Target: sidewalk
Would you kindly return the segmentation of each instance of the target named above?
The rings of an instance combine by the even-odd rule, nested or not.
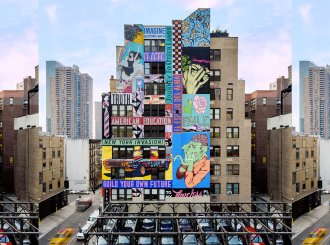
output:
[[[326,201],[318,207],[307,213],[301,216],[294,221],[292,225],[292,230],[293,234],[292,239],[296,238],[298,236],[305,230],[311,226],[329,212],[329,205],[327,201]]]
[[[39,225],[39,233],[40,231],[39,239],[40,239],[64,221],[73,214],[75,213],[75,199],[71,197],[68,197],[71,199],[69,204],[56,212],[49,215],[42,220],[41,221]],[[82,197],[89,196],[93,198],[93,202],[94,204],[95,197],[100,195],[101,189],[100,187],[99,189],[95,191],[95,194],[91,193],[87,195],[82,195]]]

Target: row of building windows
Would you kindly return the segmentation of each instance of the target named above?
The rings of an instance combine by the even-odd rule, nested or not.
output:
[[[221,89],[219,88],[211,88],[210,91],[210,100],[221,100]],[[228,88],[226,91],[226,99],[229,100],[233,100],[233,90],[232,88]]]
[[[305,150],[305,158],[314,157],[314,150],[311,150],[309,155],[309,151],[307,150]],[[299,160],[301,156],[300,155],[300,148],[296,148],[296,160]]]
[[[239,145],[227,145],[226,149],[227,149],[226,157],[239,157]],[[221,155],[221,150],[220,152],[221,147],[219,146],[211,145],[210,148],[210,156],[213,157],[220,157]]]
[[[239,138],[239,127],[227,127],[226,130],[226,138]],[[210,130],[210,137],[213,138],[220,138],[220,127],[211,127]]]
[[[227,164],[226,167],[226,174],[229,175],[239,175],[239,164]],[[215,176],[220,175],[221,175],[221,165],[219,164],[211,164],[210,167],[210,174]]]
[[[239,194],[239,183],[227,183],[226,186],[226,193],[230,195],[231,194]],[[221,194],[221,184],[219,183],[211,183],[210,186],[210,194]]]

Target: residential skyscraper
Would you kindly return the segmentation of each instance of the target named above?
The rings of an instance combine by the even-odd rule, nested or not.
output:
[[[52,134],[61,135],[65,135],[72,139],[87,138],[92,137],[92,132],[93,88],[93,80],[91,76],[84,73],[80,73],[78,66],[74,65],[72,67],[60,66],[58,62],[50,62],[49,68],[46,72],[46,74],[53,74],[52,72],[55,66],[55,73],[53,76],[49,75],[50,87],[50,130]]]
[[[330,106],[329,102],[330,98],[329,67],[321,67],[315,66],[309,68],[308,73],[308,77],[305,77],[305,116],[305,128],[304,133],[310,135],[318,135],[322,138],[326,139],[330,138],[329,126],[330,122],[329,112]]]
[[[305,131],[305,87],[306,87],[305,83],[305,79],[308,78],[309,68],[313,67],[316,65],[315,64],[309,61],[299,61],[299,124],[300,132],[304,133]]]

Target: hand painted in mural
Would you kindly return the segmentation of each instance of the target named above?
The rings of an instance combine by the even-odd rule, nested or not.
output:
[[[144,44],[144,40],[143,27],[142,25],[126,25],[124,26],[125,32],[125,40],[129,42],[132,42],[140,44]]]
[[[174,158],[174,162],[178,156],[181,160],[181,164],[178,168],[176,174],[177,179],[185,178],[185,183],[187,188],[192,188],[199,184],[210,171],[210,160],[207,159],[208,139],[205,134],[196,134],[189,143],[183,146],[184,156],[184,160],[180,157],[182,156],[178,155]]]
[[[191,64],[193,65],[189,65],[187,70],[185,72],[184,70],[183,79],[183,84],[185,88],[187,94],[196,94],[197,91],[205,84],[209,81],[209,76],[210,72],[208,68],[202,66],[197,64]]]

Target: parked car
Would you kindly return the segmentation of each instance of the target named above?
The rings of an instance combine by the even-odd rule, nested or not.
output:
[[[89,217],[87,221],[88,224],[94,224],[97,220],[97,219],[99,216],[99,211],[97,210],[93,212]]]
[[[233,236],[228,236],[228,245],[243,245],[243,241],[242,240],[239,236],[235,235]]]
[[[161,238],[160,245],[174,245],[176,244],[175,240],[173,236],[165,236]]]
[[[85,235],[92,225],[91,223],[86,223],[78,232],[76,236],[76,239],[79,240],[84,240],[85,236]]]
[[[250,234],[252,235],[248,237],[249,245],[266,245],[261,236],[262,235],[256,234]],[[245,228],[248,232],[255,233],[256,231],[255,229],[249,226],[246,226]]]
[[[10,241],[7,235],[3,233],[1,234],[0,235],[0,244],[7,245],[13,245]],[[0,232],[4,232],[4,231],[0,229]]]
[[[182,218],[184,219],[180,219],[179,222],[179,228],[181,231],[186,230],[184,231],[189,231],[189,230],[191,231],[192,229],[190,220],[187,218]]]
[[[153,232],[155,231],[156,223],[154,218],[151,218],[147,217],[149,218],[144,218],[142,221],[142,231],[149,231]],[[152,212],[149,212],[145,215],[148,216],[153,216],[156,215]]]
[[[196,237],[196,235],[192,234],[188,234],[190,235],[184,235],[183,238],[184,236],[183,241],[183,245],[198,245],[198,241]]]
[[[107,231],[112,231],[115,226],[116,222],[116,219],[109,219],[109,221],[108,219],[103,227],[104,230]]]
[[[152,245],[153,243],[153,239],[149,236],[142,236],[138,238],[138,245]]]
[[[162,219],[160,223],[160,230],[162,231],[166,231],[168,232],[173,231],[173,220],[168,218],[164,219]]]

